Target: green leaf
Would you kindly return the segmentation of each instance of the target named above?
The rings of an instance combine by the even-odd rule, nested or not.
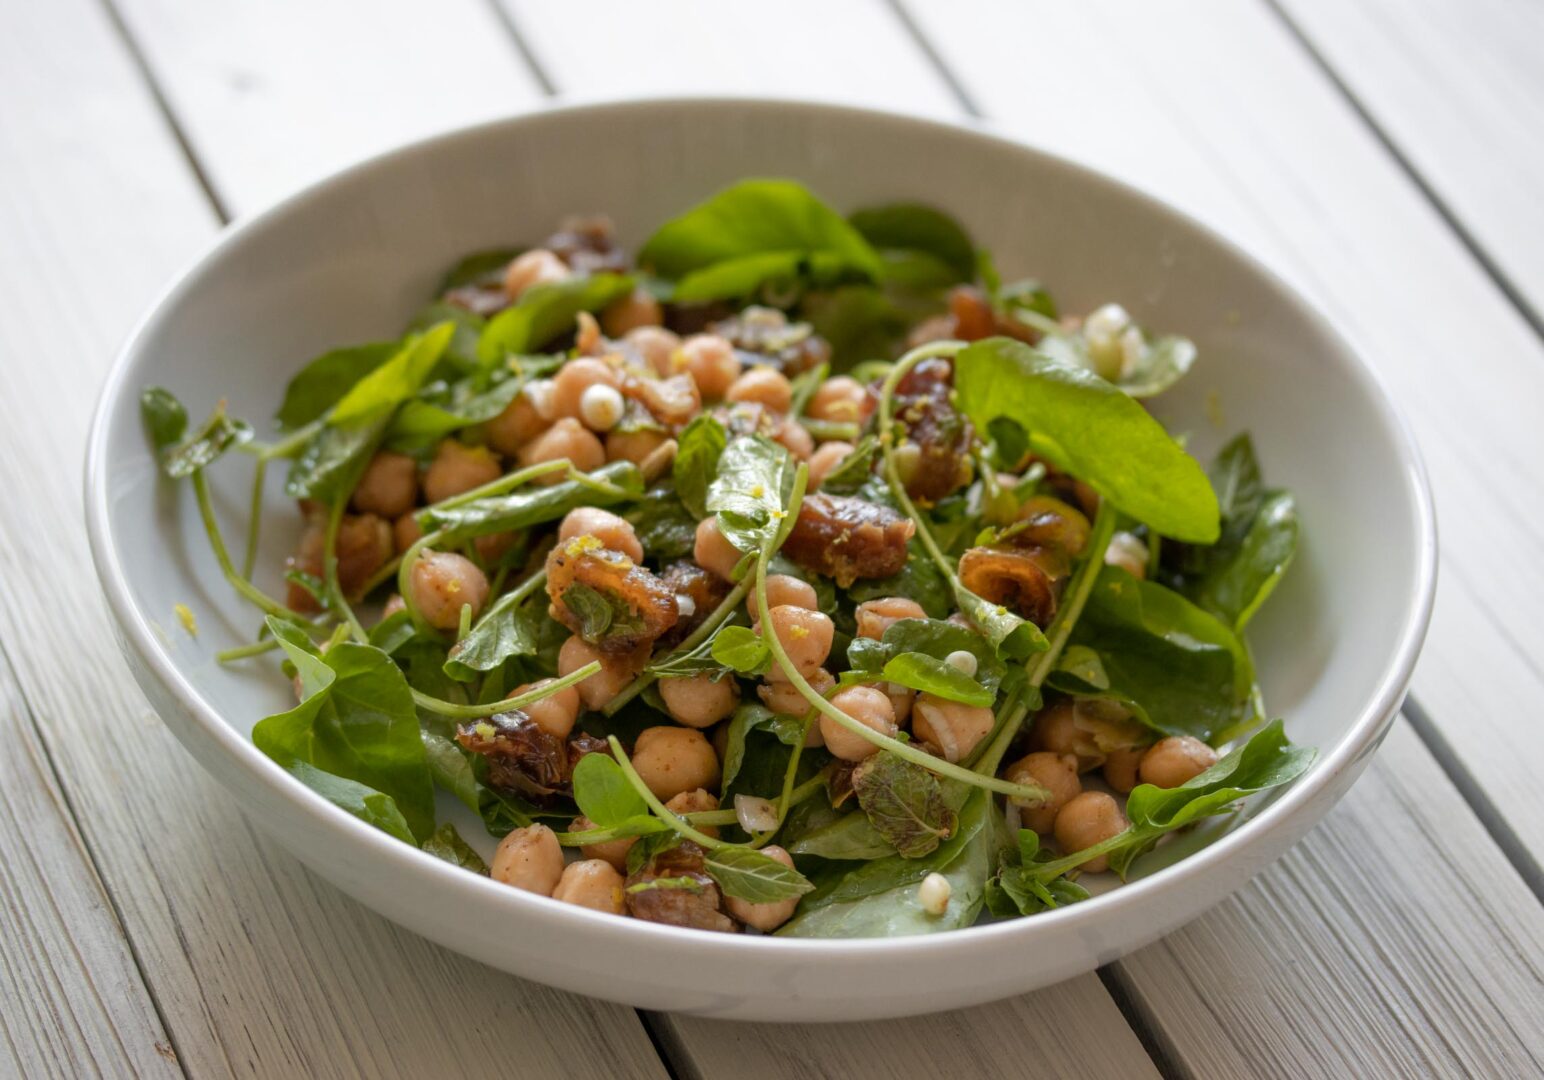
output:
[[[439,827],[424,843],[422,850],[431,855],[480,875],[487,876],[489,869],[485,861],[461,836],[454,825],[447,822]]]
[[[572,780],[575,800],[581,812],[598,827],[610,828],[630,819],[648,814],[648,805],[628,781],[623,771],[616,761],[606,753],[586,754],[575,767]]]
[[[633,526],[647,557],[662,564],[691,555],[695,542],[695,532],[698,521],[684,505],[670,483],[650,489],[643,495],[637,506],[624,515]]]
[[[957,815],[946,803],[941,786],[935,774],[888,751],[881,751],[864,760],[854,771],[852,777],[853,789],[859,804],[875,829],[904,857],[917,858],[929,853],[952,834],[957,824]]]
[[[792,459],[785,447],[759,436],[741,436],[729,442],[719,458],[718,473],[708,489],[706,509],[716,515],[722,534],[743,553],[758,551],[777,532],[785,515],[784,507],[791,492],[795,471]]]
[[[450,508],[424,510],[419,520],[426,530],[447,530],[447,542],[452,543],[494,533],[522,529],[560,519],[571,510],[581,506],[609,506],[643,495],[643,481],[637,466],[625,460],[606,464],[588,475],[590,479],[622,489],[623,494],[612,494],[576,480],[570,480],[547,486],[524,488],[510,494],[479,499]]]
[[[607,273],[571,277],[560,281],[539,284],[526,290],[516,304],[502,311],[487,322],[478,346],[478,356],[485,367],[492,367],[511,355],[525,355],[535,352],[572,328],[580,311],[598,311],[632,291],[635,282],[631,276]]]
[[[967,651],[977,659],[977,670],[973,681],[995,697],[1006,670],[994,647],[978,632],[947,621],[932,619],[901,619],[887,627],[881,640],[855,638],[847,649],[848,663],[856,670],[877,673],[885,672],[887,663],[904,653],[925,654],[927,658],[940,660],[957,651]]]
[[[749,677],[761,676],[771,669],[771,649],[756,632],[744,626],[724,626],[714,636],[711,651],[713,659],[723,666]]]
[[[931,207],[913,203],[898,203],[854,212],[849,218],[850,223],[886,260],[885,278],[920,287],[940,287],[974,281],[976,274],[976,258],[974,245],[969,236],[953,217]]]
[[[177,398],[168,391],[159,387],[149,387],[141,393],[141,415],[154,447],[158,454],[182,440],[187,430],[188,416],[186,409]]]
[[[1142,353],[1135,364],[1128,365],[1117,384],[1129,396],[1140,399],[1154,396],[1168,389],[1180,380],[1192,367],[1196,357],[1196,348],[1190,339],[1177,336],[1164,336],[1146,342]]]
[[[1006,416],[1023,425],[1035,453],[1090,484],[1118,508],[1164,535],[1194,543],[1213,543],[1219,535],[1219,510],[1213,490],[1201,468],[1135,400],[1087,370],[1056,361],[1018,341],[997,337],[965,347],[955,359],[955,384],[960,408],[984,431],[998,417]]]
[[[727,434],[722,424],[711,415],[704,413],[694,418],[677,438],[678,447],[672,470],[676,493],[688,512],[698,521],[708,515],[706,504],[709,486],[717,474],[720,459],[728,442]]]
[[[724,895],[734,897],[754,903],[768,903],[789,899],[810,892],[814,887],[802,874],[759,851],[743,847],[723,847],[706,851],[704,858],[704,869],[715,881]]]
[[[228,417],[222,400],[207,420],[197,429],[185,435],[182,440],[161,450],[160,458],[163,471],[170,478],[183,478],[211,464],[232,447],[248,441],[252,436],[252,430],[245,422]],[[163,434],[173,429],[176,423],[174,412],[165,412],[165,402],[158,401],[155,422]],[[153,430],[153,438],[158,437]]]
[[[750,701],[739,705],[729,721],[723,761],[721,791],[727,796],[745,761],[747,737],[755,730],[768,730],[783,743],[790,746],[803,741],[803,726],[780,724],[785,719],[762,705]]]
[[[441,323],[420,335],[409,336],[395,354],[358,380],[333,407],[328,417],[329,424],[339,426],[377,418],[394,409],[416,394],[443,354],[455,330],[450,323]]]
[[[992,707],[996,696],[993,691],[943,660],[918,652],[904,652],[888,661],[883,670],[883,679],[912,689],[971,706]]]
[[[785,834],[780,841],[792,855],[811,856],[834,861],[859,861],[879,859],[896,855],[895,847],[877,831],[862,809],[842,814],[830,811],[834,816],[810,822],[808,827],[801,830],[785,829]]]
[[[516,592],[507,593],[485,613],[467,636],[453,646],[444,665],[445,675],[462,682],[468,682],[499,667],[509,658],[517,656],[534,656],[538,650],[542,622],[547,619],[545,595],[539,595],[522,605]]]
[[[1218,454],[1208,469],[1208,477],[1216,495],[1222,526],[1218,547],[1241,543],[1265,499],[1263,476],[1248,432],[1235,436]]]
[[[372,343],[331,350],[313,359],[292,378],[286,388],[276,419],[282,429],[295,430],[322,416],[348,393],[355,384],[394,357],[401,347],[398,341]]]
[[[1277,491],[1266,496],[1240,544],[1210,561],[1205,572],[1190,593],[1199,605],[1241,632],[1283,577],[1296,552],[1299,529],[1295,500],[1289,493]]]
[[[877,579],[858,579],[847,591],[847,596],[855,603],[895,596],[913,600],[919,604],[932,619],[943,619],[953,612],[954,606],[949,583],[934,563],[914,542],[908,551],[907,562],[901,571],[889,578]]]
[[[852,451],[827,473],[820,486],[820,490],[828,494],[845,495],[856,495],[873,474],[874,463],[879,454],[879,445],[877,437],[870,435],[862,438]]]
[[[704,299],[743,295],[766,277],[787,277],[802,260],[824,263],[838,272],[849,271],[877,281],[883,268],[876,253],[854,228],[799,183],[776,179],[750,179],[734,184],[661,227],[640,250],[639,263],[678,283],[676,298]],[[692,279],[694,275],[727,263],[737,264],[717,274]]]
[[[308,763],[292,757],[275,757],[276,762],[291,775],[328,801],[399,840],[416,846],[418,842],[396,802],[389,796],[366,785],[319,769]]]
[[[998,656],[1010,660],[1021,660],[1050,647],[1040,628],[1001,605],[988,602],[956,582],[953,591],[959,610],[992,644]]]
[[[616,634],[634,633],[642,629],[643,623],[635,611],[624,600],[575,580],[562,593],[562,604],[580,620],[579,636],[588,643],[597,643]]]
[[[518,378],[508,378],[479,393],[471,393],[472,379],[468,378],[457,384],[450,401],[438,403],[417,399],[408,402],[398,411],[387,431],[387,441],[392,448],[403,450],[425,448],[466,427],[490,420],[502,413],[521,391],[525,380]]]
[[[686,275],[672,290],[671,299],[678,303],[704,303],[719,300],[747,299],[762,286],[791,286],[808,273],[807,254],[799,250],[759,253],[725,260]]]
[[[800,305],[801,314],[813,325],[815,331],[831,345],[833,365],[837,371],[844,371],[860,361],[878,358],[891,358],[899,354],[911,325],[930,312],[923,310],[914,316],[898,304],[896,299],[872,285],[848,284],[831,289],[807,293]],[[929,304],[928,308],[941,309],[942,304]]]
[[[448,735],[426,730],[423,735],[426,758],[431,775],[436,786],[448,792],[474,812],[480,812],[483,800],[482,788],[477,780],[471,756],[460,748]]]

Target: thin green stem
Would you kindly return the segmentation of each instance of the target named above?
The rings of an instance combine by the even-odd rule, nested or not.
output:
[[[1119,833],[1084,849],[1044,863],[1036,863],[1033,867],[1035,877],[1043,882],[1048,882],[1092,859],[1145,839],[1144,830],[1133,824]]]
[[[699,646],[726,620],[733,615],[748,592],[750,583],[748,579],[739,583],[724,599],[693,633],[665,657],[652,663],[656,665],[663,665],[673,659],[688,654]],[[646,671],[638,676],[614,697],[602,710],[603,714],[609,717],[613,715],[656,680],[658,676]]]
[[[422,536],[404,552],[397,569],[398,592],[416,629],[421,632],[432,632],[415,602],[411,585],[411,571],[424,550],[443,539],[447,530],[437,530]]]
[[[861,429],[858,424],[850,422],[817,420],[808,418],[802,418],[797,422],[804,427],[814,439],[821,442],[834,441],[855,442],[861,434]]]
[[[416,512],[417,517],[432,511],[452,509],[480,499],[503,494],[542,476],[561,471],[574,469],[569,459],[563,458],[531,466],[502,475],[494,480],[426,507]]]
[[[324,577],[325,589],[333,609],[341,614],[356,640],[366,644],[369,637],[343,593],[338,577],[338,562],[336,545],[346,500],[339,498],[330,509],[324,543]]]
[[[242,569],[242,576],[250,580],[254,570],[257,557],[262,506],[268,458],[260,457],[256,461],[250,502],[245,554]]]
[[[822,363],[803,378],[791,401],[787,416],[792,419],[800,419],[814,394],[825,381],[829,373],[830,367],[828,363]]]
[[[1150,530],[1148,536],[1148,556],[1146,572],[1146,580],[1154,580],[1157,576],[1160,569],[1162,544],[1162,536],[1156,532]]]
[[[600,661],[592,661],[568,675],[554,679],[526,693],[494,702],[475,705],[464,705],[446,701],[413,690],[414,703],[429,712],[457,719],[479,719],[501,713],[517,710],[583,681],[600,670]]]
[[[669,810],[653,793],[641,779],[616,736],[607,737],[613,755],[628,781],[653,812],[674,831],[710,850],[741,846],[721,841],[694,828],[685,819]]]
[[[227,663],[242,659],[264,654],[279,647],[279,640],[271,637],[249,644],[220,651],[215,654],[216,660],[221,663]]]
[[[305,617],[266,595],[237,570],[233,563],[216,520],[206,477],[203,469],[192,472],[191,479],[200,515],[214,554],[223,574],[234,589],[244,598],[268,614],[284,619],[305,623]]]
[[[239,449],[262,460],[291,457],[300,451],[325,424],[326,420],[324,416],[312,421],[275,443],[265,443],[253,440],[240,445]]]

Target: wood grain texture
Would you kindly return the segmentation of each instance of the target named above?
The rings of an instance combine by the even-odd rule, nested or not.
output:
[[[0,899],[0,1000],[10,1003],[0,1012],[0,1074],[33,1077],[78,1077],[132,1074],[153,1077],[181,1077],[181,1069],[106,893],[79,834],[6,658],[0,655],[0,737],[6,749],[0,761]]]
[[[8,255],[0,269],[8,316],[0,323],[0,483],[25,511],[0,517],[0,634],[15,665],[18,683],[65,786],[87,849],[112,895],[187,1071],[196,1076],[478,1075],[660,1077],[664,1072],[635,1012],[519,982],[401,931],[313,878],[275,845],[259,836],[152,716],[117,655],[85,549],[78,492],[87,412],[80,397],[100,381],[115,342],[176,266],[212,235],[216,222],[101,8],[83,0],[5,8],[0,50],[7,91],[0,99],[0,230]],[[122,1075],[155,1045],[123,982],[121,962],[83,931],[81,960],[97,993],[120,998],[81,1038],[101,1044],[109,1025],[128,1049],[103,1071]],[[6,937],[0,948],[14,980],[36,982],[23,942]],[[46,1044],[47,1026],[70,1022],[68,1009],[32,1020]],[[86,928],[103,915],[88,908],[57,916]],[[69,877],[61,866],[55,900],[68,899]]]
[[[1544,155],[1538,135],[1544,123],[1544,6],[1511,0],[1275,0],[1369,116],[1530,308],[1536,323],[1544,322],[1544,205],[1537,196],[1544,179]]]

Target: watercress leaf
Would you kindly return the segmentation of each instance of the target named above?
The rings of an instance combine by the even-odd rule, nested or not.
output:
[[[348,492],[380,441],[391,416],[387,414],[342,426],[326,425],[306,444],[301,453],[291,464],[286,483],[286,493],[296,498],[327,502]]]
[[[801,314],[831,346],[833,368],[843,372],[860,361],[898,356],[910,326],[918,320],[901,307],[894,298],[875,286],[864,284],[847,284],[832,289],[808,292],[801,303]],[[918,317],[930,312],[922,310]]]
[[[794,285],[808,272],[808,255],[800,249],[752,254],[725,260],[687,274],[673,288],[670,299],[679,303],[702,303],[719,300],[748,298],[761,287],[784,288]]]
[[[694,418],[677,438],[677,450],[672,469],[676,494],[689,513],[699,520],[708,516],[706,503],[709,487],[718,472],[719,461],[728,443],[727,434],[722,424],[711,415],[704,413]]]
[[[783,844],[791,854],[814,856],[830,860],[847,861],[880,859],[897,854],[895,848],[874,826],[863,811],[858,810],[812,825],[809,829],[798,834],[797,839],[784,839]]]
[[[713,659],[723,666],[746,676],[758,676],[766,673],[771,668],[771,656],[770,649],[760,636],[750,629],[742,626],[723,626],[714,637],[711,650]]]
[[[252,430],[245,422],[229,417],[226,412],[225,403],[221,401],[210,416],[200,427],[185,435],[180,441],[161,450],[160,458],[163,471],[169,477],[182,478],[213,463],[231,447],[248,441],[252,436]],[[170,431],[175,422],[164,415],[157,420],[164,425],[162,431]]]
[[[281,764],[296,760],[377,790],[393,799],[415,837],[426,837],[434,826],[433,787],[411,690],[404,675],[389,656],[372,646],[342,641],[320,659],[332,672],[332,680],[309,695],[293,709],[258,721],[252,732],[254,744]],[[311,659],[307,653],[280,638],[292,660]]]
[[[695,542],[695,532],[698,521],[685,506],[677,495],[672,484],[657,485],[643,495],[637,506],[624,515],[633,526],[646,555],[662,564],[691,555]]]
[[[629,607],[611,596],[575,580],[562,593],[562,603],[580,622],[578,633],[583,640],[593,643],[598,642],[609,636],[614,629],[618,632],[638,628],[641,624]]]
[[[295,757],[281,756],[274,760],[292,776],[331,803],[405,843],[417,845],[418,841],[397,804],[390,796],[359,782],[327,772]]]
[[[479,341],[478,356],[484,366],[491,367],[503,361],[507,356],[533,353],[573,327],[580,311],[598,311],[632,291],[634,283],[632,276],[610,273],[579,275],[559,281],[539,284],[526,290],[518,302],[489,320]]]
[[[899,203],[853,212],[848,220],[879,253],[886,263],[885,277],[914,285],[943,286],[974,281],[976,274],[975,249],[970,237],[953,217],[929,206],[911,203]],[[925,267],[929,272],[918,276]],[[924,256],[926,263],[915,257]]]
[[[474,812],[479,812],[483,801],[481,789],[472,760],[449,735],[438,731],[425,730],[422,735],[427,763],[435,786],[449,793]],[[443,718],[436,718],[443,725]]]
[[[971,706],[990,707],[995,700],[994,692],[945,661],[919,652],[903,652],[888,661],[883,668],[883,679],[914,690]]]
[[[932,658],[943,658],[956,651],[970,652],[977,660],[976,681],[995,694],[1002,682],[1006,668],[992,644],[978,632],[943,620],[901,619],[887,628],[881,640],[887,653],[886,660],[905,652],[923,653]]]
[[[335,672],[322,658],[320,652],[301,628],[293,623],[270,615],[265,620],[267,627],[296,670],[296,676],[300,681],[300,697],[303,701],[328,688],[335,680]]]
[[[395,356],[401,347],[399,342],[387,341],[330,350],[312,360],[291,379],[275,418],[282,429],[295,430],[320,417],[345,396],[354,385]]]
[[[575,800],[581,812],[598,827],[612,827],[632,818],[648,815],[648,806],[629,782],[618,763],[606,753],[586,754],[575,767],[572,780]]]
[[[462,682],[470,682],[481,674],[498,668],[511,657],[535,655],[538,649],[542,622],[548,618],[545,597],[541,595],[522,605],[514,591],[506,594],[480,618],[469,634],[453,646],[444,665],[445,675]]]
[[[997,417],[1008,416],[1023,425],[1034,452],[1091,485],[1121,510],[1167,536],[1194,543],[1213,543],[1220,533],[1217,499],[1202,469],[1134,399],[1087,370],[1054,360],[1019,341],[995,337],[965,347],[955,359],[955,384],[960,408],[983,430]]]
[[[622,490],[616,494],[573,479],[548,486],[523,488],[510,494],[483,498],[450,508],[428,509],[420,514],[419,520],[426,530],[446,530],[448,542],[458,542],[493,533],[522,529],[559,519],[579,506],[609,506],[642,496],[644,485],[638,467],[626,460],[606,464],[588,475],[590,479]]]
[[[1289,493],[1278,491],[1265,496],[1240,543],[1221,552],[1208,561],[1205,572],[1188,592],[1198,604],[1240,632],[1267,598],[1284,575],[1295,554],[1299,530],[1295,501]]]
[[[721,263],[758,256],[807,257],[822,255],[839,266],[877,280],[882,269],[878,257],[862,235],[802,185],[783,179],[750,179],[737,182],[659,228],[639,252],[639,263],[674,281]]]
[[[431,382],[437,376],[447,377],[479,371],[482,367],[477,354],[477,345],[487,321],[484,317],[460,305],[442,301],[432,301],[419,309],[404,331],[410,333],[421,333],[441,323],[450,322],[454,327],[454,332],[440,363],[430,375]]]
[[[876,830],[904,857],[915,858],[928,854],[953,832],[957,824],[957,815],[947,804],[937,777],[932,773],[887,751],[882,751],[864,760],[853,772],[852,783],[859,804]]]
[[[485,861],[461,836],[454,824],[447,822],[437,828],[424,843],[422,850],[429,854],[477,874],[486,876],[489,870]]]
[[[1224,446],[1208,468],[1208,477],[1217,498],[1222,525],[1219,547],[1236,545],[1242,542],[1265,498],[1264,480],[1249,433],[1241,433]]]
[[[159,387],[149,387],[141,393],[141,415],[154,447],[158,454],[181,441],[186,433],[188,422],[188,414],[181,402],[171,392]]]
[[[394,409],[416,394],[443,354],[454,333],[453,324],[441,323],[421,334],[409,336],[392,356],[358,380],[332,408],[328,416],[329,425],[341,426],[378,418]]]
[[[985,637],[994,647],[999,657],[1010,660],[1022,660],[1035,653],[1045,651],[1050,645],[1037,625],[1020,617],[1003,606],[987,601],[956,582],[953,591],[959,610]]]
[[[932,619],[944,619],[954,610],[949,583],[931,559],[916,546],[908,550],[907,560],[901,571],[889,578],[877,579],[858,579],[847,591],[847,596],[855,603],[895,596],[903,597],[917,602]],[[860,492],[865,498],[867,492]]]
[[[795,471],[791,457],[785,447],[759,436],[740,436],[727,443],[719,459],[717,475],[709,486],[705,508],[716,515],[721,532],[736,548],[745,553],[757,552],[777,531],[785,514],[784,507],[791,491]]]
[[[801,896],[815,887],[798,871],[754,849],[742,847],[724,847],[706,851],[704,858],[704,869],[714,880],[725,895],[756,903],[775,902]]]
[[[873,474],[874,464],[879,452],[879,443],[875,436],[866,436],[826,475],[821,484],[821,490],[826,493],[840,495],[852,495],[857,493]]]
[[[517,378],[508,378],[479,393],[472,393],[470,377],[458,384],[449,402],[439,404],[417,399],[407,402],[394,417],[385,437],[392,449],[407,450],[426,447],[465,427],[490,420],[502,413],[520,392],[525,382]]]

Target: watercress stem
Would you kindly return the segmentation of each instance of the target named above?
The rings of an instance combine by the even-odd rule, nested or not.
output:
[[[735,587],[692,634],[666,656],[653,663],[662,665],[677,657],[686,655],[698,647],[726,620],[735,612],[747,593],[751,581],[747,579],[739,583]],[[659,677],[646,671],[638,676],[613,698],[601,711],[609,718],[650,685]]]
[[[554,679],[526,693],[494,702],[475,705],[462,705],[429,696],[415,689],[413,693],[415,704],[429,712],[458,719],[478,719],[520,709],[578,683],[598,672],[601,666],[599,661],[593,661],[567,675]]]
[[[650,790],[633,767],[620,742],[614,734],[607,738],[613,755],[628,781],[653,812],[674,831],[710,850],[740,846],[721,841],[694,828],[683,818],[669,810]]]
[[[245,555],[243,560],[242,575],[249,580],[254,572],[258,549],[259,532],[267,464],[267,458],[259,457],[255,463],[253,483],[250,503]]]
[[[338,578],[338,563],[336,547],[337,538],[345,505],[345,499],[339,498],[330,509],[325,536],[323,557],[325,590],[332,608],[341,614],[357,641],[368,644],[368,634],[360,623],[343,593]]]
[[[503,494],[547,474],[572,469],[572,463],[566,458],[541,463],[508,473],[480,486],[447,498],[417,511],[415,517],[426,513],[454,508],[479,499]]]
[[[398,592],[416,629],[421,632],[432,632],[415,603],[411,583],[411,572],[422,552],[442,539],[446,535],[446,530],[437,530],[422,536],[405,551],[397,568]]]
[[[305,617],[269,597],[238,572],[232,561],[215,517],[207,479],[202,469],[197,469],[190,475],[201,519],[214,554],[224,576],[237,593],[266,613],[282,619],[304,623]]]

